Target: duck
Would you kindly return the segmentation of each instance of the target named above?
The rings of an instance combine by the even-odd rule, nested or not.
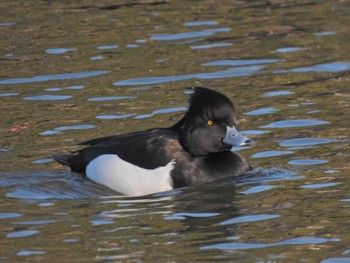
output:
[[[236,109],[230,99],[225,95],[212,89],[201,87],[193,87],[187,110],[182,118],[172,126],[164,128],[154,128],[117,135],[113,135],[89,140],[81,143],[86,147],[72,153],[65,153],[59,152],[53,153],[54,160],[63,165],[70,167],[71,171],[82,175],[99,184],[105,185],[121,194],[129,196],[144,196],[157,193],[170,191],[176,188],[195,186],[227,178],[239,176],[252,169],[250,163],[242,156],[236,152],[232,151],[232,147],[251,146],[255,144],[254,140],[246,137],[237,130]]]

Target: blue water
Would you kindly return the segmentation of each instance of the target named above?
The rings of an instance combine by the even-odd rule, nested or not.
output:
[[[323,164],[328,162],[328,160],[316,159],[295,159],[297,160],[292,160],[288,162],[288,164],[295,165],[314,165]]]
[[[220,223],[220,225],[228,225],[240,223],[257,222],[255,221],[267,220],[276,218],[280,217],[279,215],[265,214],[260,214],[256,215],[253,215],[236,217],[232,219],[230,219]]]
[[[271,114],[276,112],[280,110],[274,107],[265,107],[263,108],[251,111],[244,113],[247,115],[258,115]]]
[[[338,242],[341,240],[337,238],[332,239],[322,238],[293,238],[291,239],[285,240],[280,242],[272,243],[223,243],[214,245],[210,245],[202,247],[201,249],[211,249],[232,250],[238,250],[255,249],[271,247],[278,246],[293,245],[318,244],[332,242]]]
[[[329,122],[327,121],[318,120],[306,119],[301,119],[297,120],[285,120],[281,121],[273,122],[267,125],[261,126],[261,128],[282,128],[301,127],[305,127],[321,125],[329,124]]]
[[[285,140],[280,143],[281,146],[290,147],[307,146],[311,146],[325,144],[336,142],[338,140],[333,139],[321,138],[313,138],[309,137],[311,138],[298,138]]]
[[[214,72],[203,73],[193,74],[174,76],[164,76],[150,77],[140,78],[128,79],[115,82],[114,85],[119,86],[142,85],[158,84],[177,81],[195,79],[215,79],[226,78],[239,77],[248,76],[258,72],[263,69],[263,66],[249,66],[247,67],[240,67],[230,68],[226,70],[222,70]]]
[[[90,124],[81,124],[83,125],[78,125],[62,126],[52,129],[54,130],[49,130],[39,133],[42,135],[49,135],[62,134],[64,130],[65,131],[76,130],[81,130],[92,129],[97,128],[97,126]]]
[[[205,49],[216,48],[225,47],[229,47],[233,45],[233,43],[215,43],[217,44],[213,44],[197,45],[191,46],[191,49]]]
[[[272,157],[285,155],[289,155],[295,153],[292,151],[266,151],[262,152],[259,152],[251,156],[253,158],[261,158]]]
[[[103,46],[98,46],[97,49],[102,50],[104,50],[115,49],[119,47],[119,45],[107,45]]]
[[[67,80],[83,78],[97,76],[105,74],[110,73],[110,71],[89,71],[87,72],[71,73],[61,74],[51,75],[47,75],[37,76],[29,78],[22,78],[8,79],[2,80],[1,79],[0,84],[4,85],[9,84],[18,84],[29,83],[42,82],[54,80]]]
[[[133,99],[136,97],[128,96],[107,96],[105,97],[101,97],[89,98],[88,101],[97,101],[95,102],[102,101],[111,101],[118,100],[129,99]]]
[[[74,51],[78,50],[75,48],[49,48],[51,49],[47,49],[46,52],[46,53],[51,54],[64,54],[68,52]]]
[[[36,101],[34,100],[43,101],[50,101],[63,100],[70,99],[74,96],[68,95],[39,95],[35,96],[32,96],[23,98],[26,100],[31,100]]]
[[[289,90],[284,90],[282,91],[274,91],[265,93],[265,96],[270,97],[281,96],[286,95],[290,95],[294,94],[294,92]]]
[[[185,26],[191,27],[196,26],[214,26],[219,24],[219,22],[217,21],[189,21],[191,22],[186,22],[182,24]]]
[[[305,50],[305,48],[295,47],[286,47],[284,48],[280,48],[275,50],[275,52],[280,53],[285,53],[294,52],[301,51]]]

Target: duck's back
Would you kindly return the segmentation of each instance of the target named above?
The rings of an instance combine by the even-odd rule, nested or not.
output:
[[[151,130],[143,131],[120,135],[99,138],[84,142],[83,145],[89,145],[73,154],[55,154],[54,158],[61,163],[69,166],[73,172],[85,174],[86,168],[89,163],[100,155],[111,154],[116,154],[120,158],[127,162],[145,169],[154,169],[166,165],[172,160],[167,153],[171,150],[168,145],[170,141],[172,145],[176,141],[178,136],[176,132],[168,129],[153,129]]]

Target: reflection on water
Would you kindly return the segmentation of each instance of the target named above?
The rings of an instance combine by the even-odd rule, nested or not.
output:
[[[348,62],[334,62],[330,63],[320,64],[316,65],[307,67],[303,67],[285,70],[278,70],[274,72],[276,73],[283,73],[292,72],[296,73],[311,72],[338,72],[345,71],[350,69],[350,63]]]
[[[185,75],[173,76],[164,76],[154,77],[138,78],[123,80],[115,82],[114,85],[118,86],[141,85],[158,84],[177,81],[195,79],[207,79],[226,78],[239,77],[248,76],[258,72],[263,69],[263,66],[249,66],[247,67],[237,67],[219,71],[207,73],[202,73]]]
[[[95,117],[98,119],[106,119],[104,120],[113,119],[121,119],[131,117],[135,115],[136,114],[124,114],[122,115],[99,115]]]
[[[325,31],[321,32],[319,32],[313,33],[317,36],[328,36],[336,34],[336,32],[330,31]]]
[[[108,97],[101,97],[89,98],[88,101],[106,101],[117,100],[128,99],[132,99],[136,97],[126,96],[110,96]]]
[[[263,152],[259,152],[251,156],[252,158],[256,158],[271,157],[285,155],[293,154],[295,152],[289,151],[267,151]]]
[[[276,112],[280,110],[274,107],[265,107],[263,108],[251,111],[244,113],[247,115],[258,115],[271,114]]]
[[[72,96],[68,95],[40,95],[36,96],[26,97],[23,99],[28,100],[40,100],[47,101],[64,100],[72,98]]]
[[[192,38],[205,37],[210,36],[214,34],[214,32],[206,31],[199,31],[195,32],[189,32],[173,34],[169,34],[153,35],[152,34],[150,38],[153,40],[160,41],[165,41],[178,40]]]
[[[259,214],[261,215],[257,215],[243,216],[237,217],[233,219],[230,219],[220,223],[220,225],[228,225],[240,223],[253,222],[258,221],[271,219],[281,217],[278,215],[273,215],[263,214]]]
[[[133,3],[99,3],[89,0],[75,1],[33,1],[29,6],[15,0],[2,2],[3,16],[0,23],[2,52],[0,62],[2,66],[0,104],[2,115],[0,157],[0,182],[1,260],[8,262],[28,261],[35,262],[56,262],[58,257],[63,262],[159,262],[300,262],[349,262],[349,201],[349,81],[350,59],[348,50],[350,5],[345,1],[307,1],[292,4],[287,1],[252,2],[248,1],[140,1]],[[224,93],[233,100],[237,111],[238,128],[257,141],[256,147],[232,147],[251,162],[253,170],[244,175],[196,187],[190,187],[143,197],[126,197],[66,170],[52,160],[51,152],[79,150],[77,143],[93,138],[157,127],[167,127],[177,122],[186,111],[189,94],[188,86],[207,86]]]
[[[289,147],[294,146],[305,146],[316,145],[332,143],[338,141],[333,139],[319,138],[297,138],[295,139],[291,139],[285,140],[280,143],[281,146]]]
[[[6,237],[11,238],[25,237],[37,234],[38,232],[39,234],[39,231],[33,230],[20,230],[22,231],[11,232],[6,235]]]
[[[286,53],[300,51],[305,50],[305,48],[295,47],[287,47],[283,48],[280,48],[275,50],[275,52],[280,53]]]
[[[237,250],[254,249],[271,247],[285,245],[294,245],[317,244],[331,242],[338,242],[341,240],[337,238],[330,239],[322,238],[292,238],[294,239],[290,239],[279,242],[273,243],[268,244],[268,243],[263,244],[261,243],[229,243],[225,243],[214,245],[205,246],[200,249],[212,249],[233,250]]]
[[[17,24],[13,22],[0,22],[0,26],[13,26]]]
[[[91,71],[89,72],[69,73],[63,74],[51,75],[47,75],[37,76],[30,78],[22,78],[8,79],[2,80],[1,79],[0,84],[6,85],[4,84],[15,84],[32,83],[49,81],[56,80],[66,80],[82,78],[97,76],[109,73],[109,71]]]
[[[327,121],[318,120],[306,119],[301,119],[299,120],[287,120],[274,122],[267,125],[261,126],[261,128],[282,128],[299,127],[303,127],[312,126],[329,124],[329,122]]]
[[[15,255],[19,256],[23,256],[38,255],[42,255],[47,253],[44,251],[40,251],[26,250],[22,250],[20,251]]]
[[[289,164],[294,165],[314,165],[323,164],[328,162],[327,160],[313,159],[299,159],[295,160],[292,160],[288,162]]]
[[[333,183],[327,183],[313,184],[309,184],[301,186],[302,188],[309,189],[316,189],[321,188],[332,187],[337,185],[340,184],[335,182]]]
[[[62,134],[63,131],[76,130],[81,130],[92,129],[97,128],[97,126],[89,124],[86,124],[82,125],[76,125],[66,126],[62,126],[55,128],[52,130],[45,131],[40,133],[42,135],[47,135]]]
[[[295,93],[293,91],[285,90],[283,91],[277,91],[269,92],[265,93],[265,96],[270,97],[280,96],[285,95],[290,95]]]
[[[5,97],[16,96],[20,94],[18,93],[16,93],[12,92],[14,93],[2,93],[1,92],[0,97]]]
[[[204,49],[215,48],[224,47],[228,47],[233,45],[233,43],[216,43],[218,44],[213,44],[199,45],[191,46],[191,49]]]
[[[15,218],[22,216],[21,214],[17,213],[0,213],[0,219],[4,219]]]
[[[63,54],[71,51],[75,51],[78,49],[74,48],[51,48],[49,49],[48,50],[47,48],[46,53],[51,54]]]
[[[246,60],[222,60],[210,62],[202,64],[202,66],[237,66],[254,65],[261,64],[276,63],[280,60],[270,59],[248,59]]]
[[[97,49],[102,50],[115,49],[119,47],[119,45],[108,45],[106,46],[98,46]]]

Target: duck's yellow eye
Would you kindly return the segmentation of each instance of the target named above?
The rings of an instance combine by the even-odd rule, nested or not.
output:
[[[214,122],[212,120],[208,120],[207,124],[210,126],[213,125]]]

